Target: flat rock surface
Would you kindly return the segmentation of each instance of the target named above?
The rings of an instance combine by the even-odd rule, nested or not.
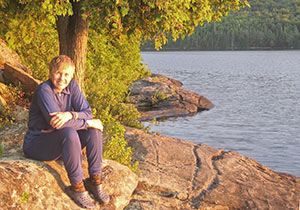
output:
[[[126,134],[129,144],[134,150],[134,159],[139,161],[142,172],[139,176],[139,184],[130,203],[125,210],[136,209],[143,209],[172,210],[176,209],[227,210],[260,210],[264,209],[269,210],[298,210],[300,190],[300,178],[287,174],[275,172],[251,159],[239,154],[235,152],[229,152],[203,145],[199,145],[173,138],[146,134],[142,131],[130,128],[127,128]]]
[[[135,81],[132,85],[130,89],[130,103],[134,104],[141,113],[141,117],[140,120],[151,120],[155,118],[175,117],[194,114],[200,111],[208,110],[213,108],[213,104],[205,97],[191,91],[186,90],[181,87],[182,83],[178,81],[159,74],[152,74],[152,76]]]

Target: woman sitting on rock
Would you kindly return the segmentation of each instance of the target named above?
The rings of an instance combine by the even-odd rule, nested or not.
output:
[[[95,206],[86,190],[93,194],[94,198],[98,201],[105,204],[109,202],[109,197],[102,189],[101,181],[102,161],[102,133],[103,127],[100,119],[93,119],[91,108],[87,101],[81,92],[78,85],[72,78],[75,70],[75,66],[73,62],[68,56],[61,55],[54,58],[50,63],[49,68],[50,70],[49,79],[38,86],[34,94],[29,114],[28,130],[25,137],[23,148],[24,153],[26,157],[43,161],[50,161],[62,158],[70,180],[71,186],[66,188],[67,194],[79,205],[84,208],[94,208]],[[84,180],[81,159],[81,151],[86,146],[86,153],[89,166],[89,178]]]

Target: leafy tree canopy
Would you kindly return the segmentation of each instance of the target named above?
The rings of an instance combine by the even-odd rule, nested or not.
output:
[[[167,43],[166,35],[172,34],[173,39],[177,39],[180,35],[184,36],[193,33],[195,26],[202,25],[206,22],[216,21],[227,15],[230,10],[235,10],[250,4],[245,0],[155,0],[104,0],[100,1],[96,0],[45,0],[41,1],[31,0],[0,0],[0,5],[6,17],[12,15],[17,14],[21,10],[25,11],[29,14],[37,14],[41,17],[45,16],[54,24],[57,16],[73,15],[73,10],[72,3],[77,2],[82,2],[81,9],[85,11],[83,17],[88,19],[92,27],[104,27],[109,29],[112,38],[122,38],[122,34],[131,34],[140,35],[142,39],[148,39],[155,40],[156,47],[160,48],[162,44]]]

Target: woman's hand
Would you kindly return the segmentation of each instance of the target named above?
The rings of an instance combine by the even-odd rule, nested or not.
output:
[[[88,128],[93,128],[98,129],[102,132],[103,131],[103,127],[102,122],[98,119],[90,119],[92,120],[87,120]]]
[[[71,112],[55,112],[48,114],[53,117],[51,118],[50,123],[50,124],[53,128],[58,129],[62,128],[65,123],[73,118],[73,114],[72,116]]]

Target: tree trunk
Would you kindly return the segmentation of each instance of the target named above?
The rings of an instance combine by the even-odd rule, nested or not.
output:
[[[74,61],[75,65],[75,80],[78,84],[84,94],[84,77],[87,52],[88,28],[89,26],[87,18],[85,21],[82,17],[83,11],[81,9],[81,1],[77,2],[71,1],[73,9],[73,16],[59,16],[56,23],[59,36],[59,44],[60,50],[59,54],[62,55],[62,54],[67,55]]]

